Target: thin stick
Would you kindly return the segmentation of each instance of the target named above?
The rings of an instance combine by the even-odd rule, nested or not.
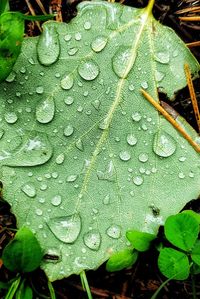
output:
[[[189,47],[196,47],[200,46],[200,41],[194,41],[196,42],[187,43],[186,45]]]
[[[40,0],[36,0],[37,3],[41,10],[44,15],[48,15],[47,14],[43,5],[41,1]]]
[[[31,15],[35,16],[36,15],[34,10],[29,0],[25,0],[26,3],[28,7],[30,12],[31,12]],[[41,33],[42,31],[42,30],[39,22],[37,21],[35,22],[37,26],[40,31]]]
[[[163,109],[161,105],[154,100],[145,90],[141,89],[141,91],[144,97],[160,112],[179,132],[193,147],[199,154],[200,152],[200,147],[186,132],[173,118],[168,112]]]
[[[176,11],[175,13],[177,14],[181,14],[191,12],[200,12],[200,6],[195,6],[197,7],[191,7]]]
[[[191,17],[180,17],[178,18],[182,21],[200,21],[200,16],[195,16]]]
[[[191,101],[192,103],[195,116],[198,127],[199,133],[200,131],[200,114],[198,106],[198,104],[194,88],[192,80],[191,75],[190,69],[188,64],[185,64],[184,67],[186,78],[189,90]]]

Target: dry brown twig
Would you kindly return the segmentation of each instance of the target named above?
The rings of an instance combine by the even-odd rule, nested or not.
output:
[[[186,76],[186,78],[189,90],[191,101],[192,103],[195,116],[198,127],[199,133],[200,131],[200,114],[198,106],[198,104],[194,88],[191,75],[190,69],[188,64],[185,64],[184,67],[185,72]]]
[[[200,152],[200,146],[192,139],[190,135],[188,135],[186,131],[185,131],[181,125],[179,125],[173,117],[157,102],[152,98],[150,94],[148,94],[145,90],[141,89],[141,92],[146,99],[164,116],[176,129],[193,147],[199,154]]]

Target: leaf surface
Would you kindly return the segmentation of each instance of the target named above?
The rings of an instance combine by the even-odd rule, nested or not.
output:
[[[185,86],[184,63],[188,63],[193,73],[197,73],[199,66],[196,60],[174,32],[155,21],[148,9],[135,9],[117,4],[96,1],[81,3],[77,17],[68,24],[45,23],[43,34],[38,38],[29,38],[24,41],[21,54],[9,79],[0,85],[1,117],[0,175],[4,186],[4,197],[12,206],[12,210],[17,216],[19,227],[26,225],[34,231],[45,253],[45,258],[42,265],[51,280],[55,280],[83,270],[97,268],[115,252],[129,248],[125,235],[127,230],[134,229],[155,234],[159,226],[170,215],[176,213],[190,200],[197,197],[199,192],[199,156],[188,143],[141,95],[141,88],[145,89],[158,101],[157,87],[163,90],[172,98],[175,91]],[[198,135],[185,123],[187,130],[195,139]]]

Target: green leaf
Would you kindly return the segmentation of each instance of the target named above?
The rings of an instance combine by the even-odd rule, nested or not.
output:
[[[182,214],[173,215],[167,218],[167,219],[164,226],[164,230],[166,238],[174,245],[179,248],[186,251],[190,251],[194,245],[197,239],[199,231],[199,225],[197,221],[194,217],[190,215],[185,213],[180,213]]]
[[[199,65],[188,49],[172,30],[161,25],[154,19],[148,8],[140,10],[104,1],[81,2],[77,16],[68,24],[59,24],[55,22],[44,23],[44,30],[41,36],[24,40],[22,51],[9,77],[0,86],[0,97],[2,104],[0,108],[1,129],[0,150],[0,177],[3,184],[3,196],[12,206],[12,210],[17,217],[19,227],[28,226],[35,232],[45,255],[42,266],[51,281],[73,274],[78,274],[86,269],[95,269],[109,258],[111,254],[128,248],[125,235],[127,230],[133,229],[156,234],[159,226],[164,223],[167,217],[181,210],[185,204],[199,195],[199,156],[191,146],[141,95],[141,88],[145,88],[158,101],[157,88],[164,90],[170,98],[175,92],[186,85],[184,70],[184,63],[188,63],[195,77],[199,69]],[[184,125],[196,141],[199,135],[179,117],[179,123]]]
[[[127,239],[131,242],[132,245],[136,250],[141,251],[141,252],[146,251],[150,248],[151,242],[152,241],[156,238],[156,235],[144,232],[137,231],[131,230],[129,231],[127,231],[126,234]]]
[[[2,259],[6,268],[7,268],[11,271],[20,272],[29,272],[33,271],[40,266],[41,260],[43,255],[39,244],[36,238],[32,232],[27,228],[26,227],[22,227],[16,234],[13,240],[4,248],[3,252]]]
[[[197,240],[192,250],[191,257],[194,262],[198,265],[200,266],[200,240]]]
[[[16,293],[15,299],[32,299],[33,297],[33,292],[30,286],[28,285],[27,284],[25,280],[20,284],[20,286]]]
[[[197,220],[200,225],[200,214],[196,212],[195,212],[192,210],[185,210],[181,213],[186,214],[187,214],[194,217],[196,220],[196,222]]]
[[[184,280],[188,278],[190,272],[189,261],[187,256],[183,253],[171,248],[165,248],[161,250],[161,251],[158,258],[158,267],[162,274],[168,278],[170,278],[178,280]]]
[[[9,10],[9,1],[7,0],[1,0],[0,3],[0,15],[8,10]]]
[[[19,286],[21,281],[21,276],[19,276],[16,278],[17,279],[13,281],[5,297],[5,299],[10,299],[14,298],[14,297]]]
[[[19,12],[15,12],[15,16],[16,15],[20,18],[24,20],[35,21],[46,21],[55,17],[56,16],[52,14],[44,15],[35,15],[37,16],[30,15],[26,15]]]
[[[9,74],[10,73],[17,58],[20,52],[21,48],[21,44],[23,39],[24,29],[24,20],[23,20],[17,16],[17,14],[9,12],[7,12],[0,15],[0,82],[4,80]]]
[[[125,249],[121,251],[113,254],[109,259],[106,264],[106,270],[110,272],[120,271],[121,270],[131,266],[136,262],[138,257],[138,253],[136,250],[130,249]]]

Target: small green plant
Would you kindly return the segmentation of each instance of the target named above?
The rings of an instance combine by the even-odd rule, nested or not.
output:
[[[167,282],[173,279],[180,280],[186,280],[191,274],[193,290],[193,298],[196,298],[194,275],[200,273],[200,241],[199,236],[200,226],[200,215],[190,210],[186,210],[179,214],[170,216],[166,220],[164,227],[164,234],[167,242],[171,242],[171,245],[166,246],[162,243],[157,247],[159,251],[158,263],[158,267],[161,273],[168,278],[159,288],[152,298],[155,299],[162,288]],[[130,230],[125,234],[132,246],[133,249],[121,251],[111,256],[106,265],[106,269],[111,272],[118,271],[133,265],[136,261],[138,256],[138,252],[142,252],[147,251],[150,247],[152,242],[156,237],[156,235],[144,232],[134,230]]]
[[[165,247],[160,250],[158,261],[158,266],[162,274],[169,278],[181,280],[187,279],[189,277],[190,273],[194,273],[194,267],[200,266],[200,241],[198,237],[199,233],[200,216],[198,214],[192,213],[189,211],[185,212],[175,215],[168,217],[164,227],[164,231],[166,238],[174,247]]]
[[[20,53],[23,39],[24,31],[24,20],[46,20],[53,17],[52,15],[38,16],[28,16],[21,14],[23,13],[9,11],[9,0],[1,0],[0,7],[0,82],[7,78],[11,71]]]
[[[13,299],[11,298],[20,299],[29,299],[33,298],[33,292],[31,287],[29,286],[27,278],[27,274],[37,269],[40,265],[41,261],[43,257],[43,253],[41,248],[37,240],[32,231],[25,227],[22,227],[16,234],[13,240],[4,248],[2,256],[3,263],[5,267],[11,271],[16,273],[16,277],[7,283],[0,282],[0,289],[8,289],[5,299]],[[51,295],[53,292],[53,288],[48,285]],[[52,299],[56,297],[51,296]]]

